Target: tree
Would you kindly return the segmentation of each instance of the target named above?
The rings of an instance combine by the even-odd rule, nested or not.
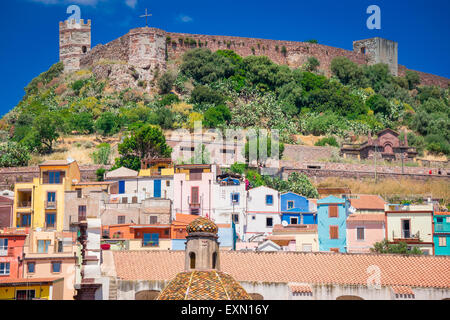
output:
[[[209,128],[215,128],[220,125],[223,124],[228,123],[231,119],[231,113],[227,106],[221,105],[220,105],[216,107],[212,107],[207,110],[204,115],[204,125]]]
[[[27,147],[17,142],[10,141],[0,145],[0,167],[10,167],[27,166],[30,159],[30,155]]]
[[[26,137],[22,140],[24,144],[28,146],[31,150],[35,150],[42,154],[51,153],[53,149],[53,143],[59,138],[58,127],[62,124],[59,118],[53,114],[49,112],[44,112],[37,117],[33,122],[33,125],[31,130]]]
[[[170,71],[168,71],[161,76],[158,81],[158,87],[161,94],[166,94],[170,93],[176,80],[177,76],[176,74]]]
[[[399,254],[418,255],[422,255],[423,253],[418,247],[414,247],[410,250],[408,250],[408,246],[405,242],[401,242],[397,244],[390,244],[386,239],[379,242],[375,243],[373,248],[370,248],[371,252],[382,253]]]
[[[381,113],[385,115],[389,114],[389,101],[385,98],[378,94],[376,94],[372,96],[366,101],[366,105],[372,110],[376,113]]]
[[[88,112],[80,112],[82,113],[77,113],[73,114],[72,119],[72,128],[77,131],[83,133],[92,133],[94,130],[94,123],[92,114]]]
[[[106,171],[106,169],[102,168],[100,168],[96,170],[96,173],[97,181],[104,181],[104,175]]]
[[[289,187],[290,191],[304,196],[308,198],[318,198],[319,196],[317,189],[314,187],[306,175],[295,172],[290,175],[288,179]]]
[[[248,136],[244,152],[247,164],[250,165],[252,161],[256,160],[259,167],[265,166],[268,159],[273,159],[276,155],[272,153],[272,138],[270,135],[266,135],[260,136],[258,132],[255,136]],[[284,145],[281,141],[277,141],[279,146],[278,151],[278,158],[281,159],[283,155],[284,149]],[[260,150],[260,147],[265,144],[266,146],[265,155],[264,150]],[[251,155],[253,158],[253,152],[257,159],[250,159]],[[251,150],[252,156],[250,153]]]
[[[320,65],[320,63],[318,59],[314,57],[309,57],[307,61],[306,70],[310,72],[315,72]]]
[[[171,156],[172,149],[166,144],[166,140],[163,132],[160,127],[152,125],[146,124],[132,132],[130,136],[124,139],[123,143],[119,144],[118,150],[120,157],[115,159],[115,168],[123,166],[135,170],[140,170],[140,163],[142,159],[153,158],[161,158],[159,157],[167,158]]]
[[[219,105],[224,103],[224,98],[222,95],[206,86],[198,86],[192,91],[191,96],[191,102],[195,104],[202,104]]]
[[[337,57],[332,60],[331,65],[331,70],[336,77],[340,80],[342,84],[347,85],[358,85],[361,81],[362,76],[363,78],[363,73],[360,67],[355,63],[345,57]]]
[[[96,131],[100,133],[101,135],[106,136],[111,135],[119,131],[119,122],[117,116],[110,112],[104,112],[97,120],[95,123]]]
[[[410,91],[411,90],[415,88],[421,81],[419,74],[417,72],[409,70],[408,69],[405,73],[405,77],[408,83],[408,87]]]

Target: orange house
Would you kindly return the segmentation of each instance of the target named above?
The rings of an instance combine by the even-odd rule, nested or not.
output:
[[[13,229],[8,229],[0,229],[0,281],[8,279],[15,279],[22,278],[23,274],[23,251],[26,238],[29,231],[26,229],[21,230]]]
[[[118,225],[102,226],[103,235],[108,235],[110,239],[124,242],[127,250],[165,250],[170,249],[171,239],[171,225],[167,224],[137,225],[135,224],[116,224]],[[104,240],[106,242],[110,242],[112,241]]]

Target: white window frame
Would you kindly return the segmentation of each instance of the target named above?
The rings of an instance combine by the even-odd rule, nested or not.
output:
[[[10,263],[8,262],[0,262],[0,265],[3,265],[3,270],[1,267],[0,269],[0,273],[1,271],[0,275],[10,275]]]
[[[446,247],[447,245],[447,237],[445,236],[440,236],[439,239],[439,247]]]

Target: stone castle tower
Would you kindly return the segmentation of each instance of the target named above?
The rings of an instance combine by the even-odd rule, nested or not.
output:
[[[367,39],[353,42],[353,49],[355,53],[363,54],[367,56],[367,63],[371,65],[379,63],[383,63],[388,65],[392,75],[398,76],[398,43],[393,41],[377,37],[373,38]]]
[[[79,23],[74,20],[61,22],[59,24],[59,39],[60,61],[63,62],[65,71],[72,71],[80,69],[80,58],[91,50],[91,20],[88,20],[85,24],[83,19],[80,19]]]

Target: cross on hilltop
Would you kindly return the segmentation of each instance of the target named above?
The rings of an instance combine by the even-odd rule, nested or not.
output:
[[[145,11],[145,15],[141,15],[140,18],[141,18],[145,17],[146,21],[146,27],[148,27],[148,22],[147,20],[149,16],[152,16],[152,14],[148,14],[147,9],[146,7]]]

